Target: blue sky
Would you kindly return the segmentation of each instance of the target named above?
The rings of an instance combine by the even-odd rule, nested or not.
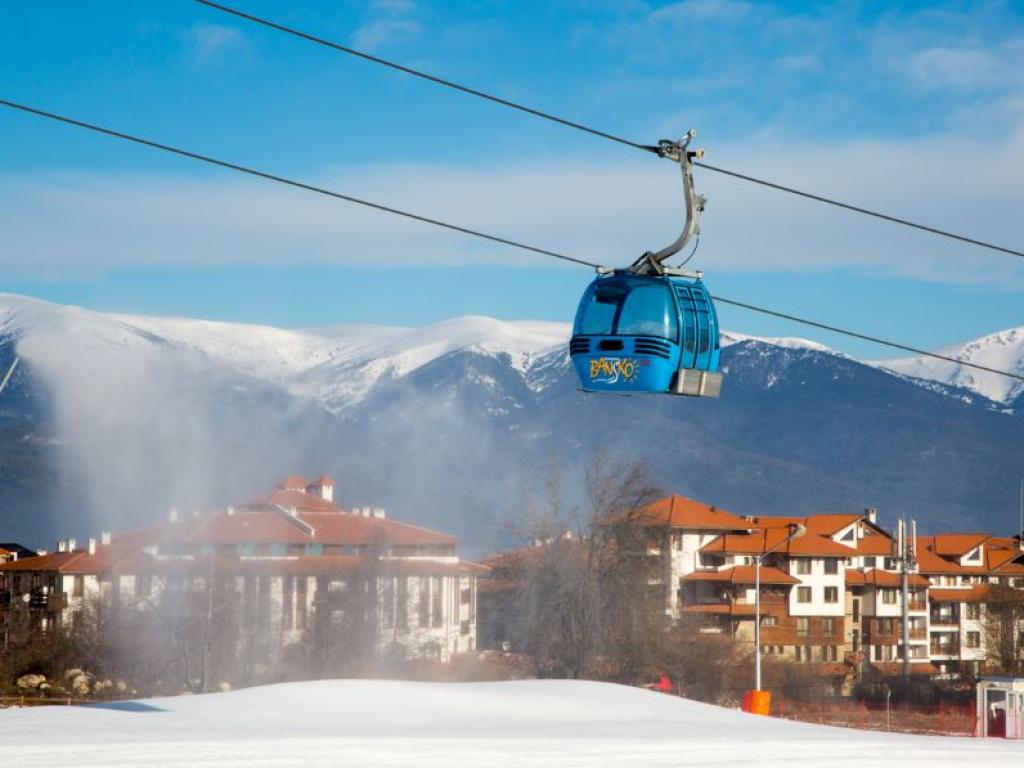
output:
[[[661,4],[617,1],[448,3],[233,0],[239,7],[646,143],[698,127],[708,161],[1021,248],[1024,188],[1024,9],[1016,3],[749,3],[709,0]],[[672,239],[681,223],[678,172],[667,163],[259,28],[189,2],[98,2],[0,5],[0,96],[616,266]],[[0,289],[107,310],[187,315],[301,327],[361,321],[413,325],[466,313],[568,321],[589,273],[225,172],[0,110]],[[1024,323],[1024,263],[700,173],[697,187],[710,198],[697,262],[715,293],[932,348]],[[807,336],[860,355],[884,358],[889,352],[736,310],[722,309],[725,327],[750,334]]]

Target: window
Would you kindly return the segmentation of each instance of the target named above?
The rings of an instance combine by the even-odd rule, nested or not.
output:
[[[981,614],[980,604],[976,603],[967,603],[966,608],[966,618],[972,620],[976,620],[980,619],[980,612]]]
[[[461,589],[461,605],[469,605],[471,601],[471,590],[467,587]]]
[[[860,644],[860,634],[858,629],[853,629],[851,633],[851,650],[855,653],[859,652]]]
[[[887,570],[896,570],[896,559],[892,557],[884,557],[884,568]]]
[[[282,595],[282,607],[283,629],[290,630],[294,628],[294,577],[289,575],[283,578]]]
[[[876,567],[876,557],[872,556],[865,556],[863,559],[863,568],[872,568]]]
[[[809,617],[798,617],[796,620],[796,634],[805,636],[810,634],[810,621]]]
[[[307,543],[305,546],[305,554],[310,555],[320,556],[324,554],[324,545],[321,543]]]
[[[433,593],[432,598],[431,627],[437,627],[442,626],[443,608],[443,598],[444,594],[442,577],[433,577],[432,591]]]
[[[884,588],[882,591],[882,600],[884,604],[896,604],[896,590],[893,588]]]
[[[250,543],[245,544],[241,544],[237,545],[237,551],[238,555],[244,557],[249,556],[253,556],[255,552],[255,545]]]
[[[151,574],[147,573],[145,574],[140,574],[135,576],[134,593],[136,598],[148,598],[152,590],[152,579]]]
[[[974,631],[970,631],[966,633],[966,647],[975,649],[980,647],[980,632]]]
[[[981,548],[979,547],[973,550],[967,555],[965,559],[969,561],[974,561],[976,562],[981,560]]]
[[[430,619],[430,579],[427,577],[420,577],[418,587],[418,622],[420,627],[426,627]]]
[[[762,627],[778,627],[778,617],[771,615],[765,615],[761,617],[761,623]]]
[[[73,578],[73,597],[82,597],[84,593],[84,575],[75,575]]]
[[[854,622],[858,622],[860,618],[860,598],[852,598],[852,619]]]
[[[837,650],[836,646],[821,646],[821,661],[826,662],[833,662],[837,660]]]
[[[811,573],[811,562],[809,558],[796,558],[796,573],[799,575],[807,575]]]
[[[838,558],[825,558],[824,563],[824,573],[827,575],[834,575],[838,574]]]
[[[835,634],[835,617],[825,617],[821,619],[822,635],[827,636],[831,636]]]
[[[396,625],[399,630],[408,630],[408,602],[409,598],[408,591],[408,580],[405,576],[397,578],[396,611]]]
[[[827,603],[838,603],[838,587],[825,587],[824,592],[824,601]]]
[[[678,331],[675,306],[670,290],[660,283],[640,284],[619,280],[607,280],[596,283],[590,290],[581,308],[576,331],[581,334],[602,335],[616,334],[657,336],[673,340],[678,339]]]
[[[853,542],[855,539],[855,528],[851,527],[841,538],[840,540],[846,542]]]
[[[269,552],[270,556],[277,557],[283,557],[286,553],[286,545],[281,543],[272,543],[269,547]]]
[[[807,586],[801,586],[797,588],[797,603],[811,603],[811,587]]]

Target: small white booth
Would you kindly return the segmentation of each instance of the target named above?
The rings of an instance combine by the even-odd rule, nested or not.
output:
[[[1024,678],[1000,677],[981,677],[976,688],[976,735],[985,738],[1000,738],[1024,740]]]

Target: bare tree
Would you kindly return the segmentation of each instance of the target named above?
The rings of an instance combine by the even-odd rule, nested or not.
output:
[[[533,526],[528,535],[532,547],[524,550],[518,562],[517,589],[508,626],[516,647],[534,658],[541,674],[563,677],[601,676],[633,682],[644,676],[650,664],[651,644],[657,637],[657,618],[650,613],[646,532],[641,522],[643,508],[656,498],[657,491],[644,464],[612,462],[598,456],[586,470],[586,505],[583,511],[564,504],[560,473],[553,470],[548,475],[546,502],[533,514]]]
[[[1000,673],[1012,676],[1024,676],[1024,591],[1002,584],[989,585],[984,605],[984,626],[990,663],[997,668]]]

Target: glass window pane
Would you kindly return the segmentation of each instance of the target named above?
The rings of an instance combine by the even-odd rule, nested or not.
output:
[[[666,286],[657,284],[635,286],[629,293],[623,304],[616,332],[622,335],[644,335],[675,339],[677,334],[675,311],[670,292]]]
[[[623,284],[597,285],[589,292],[581,309],[580,321],[576,332],[580,334],[605,335],[611,335],[613,331],[614,319],[617,311],[628,290]]]

